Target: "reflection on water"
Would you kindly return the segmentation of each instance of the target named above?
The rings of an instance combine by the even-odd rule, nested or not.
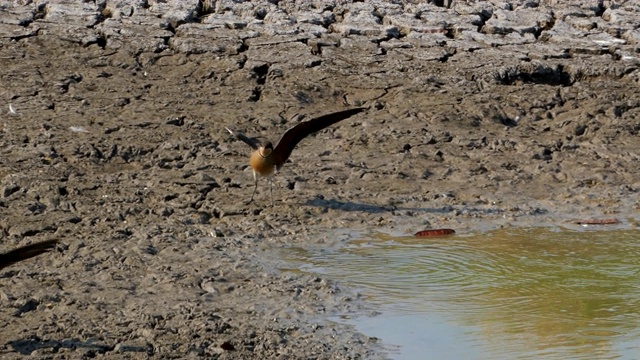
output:
[[[382,315],[375,317],[350,320],[362,331],[387,343],[399,345],[401,350],[391,355],[399,359],[518,359],[640,359],[640,231],[556,231],[541,229],[502,230],[474,236],[456,236],[433,238],[396,237],[380,234],[352,241],[342,249],[310,251],[292,250],[285,255],[304,271],[322,273],[359,289]]]

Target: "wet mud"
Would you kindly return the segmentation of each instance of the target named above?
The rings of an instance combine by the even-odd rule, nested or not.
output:
[[[5,268],[0,274],[0,353],[7,358],[30,354],[45,358],[108,356],[112,358],[162,357],[384,359],[381,342],[326,319],[329,315],[366,313],[366,304],[352,291],[329,279],[279,271],[267,254],[283,246],[339,242],[332,229],[415,231],[431,228],[452,228],[458,233],[484,226],[574,222],[578,219],[617,218],[623,226],[636,228],[640,213],[640,31],[637,27],[640,5],[633,1],[602,1],[586,6],[583,1],[434,1],[430,2],[334,1],[102,1],[88,2],[64,1],[0,1],[0,237],[3,251],[53,237],[61,242],[57,251]],[[254,203],[245,204],[253,189],[248,147],[224,130],[229,126],[275,142],[288,128],[305,119],[359,105],[371,108],[302,141],[274,180],[275,206],[271,207],[267,181],[261,179]]]

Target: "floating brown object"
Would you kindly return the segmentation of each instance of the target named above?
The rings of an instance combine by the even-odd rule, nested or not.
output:
[[[431,229],[427,230],[423,230],[418,232],[413,236],[419,237],[423,237],[440,236],[455,234],[455,231],[452,229]]]
[[[273,207],[272,183],[270,176],[282,167],[289,157],[297,144],[306,137],[311,134],[366,110],[368,108],[354,108],[325,115],[300,123],[286,131],[276,146],[274,147],[272,143],[268,140],[261,143],[254,139],[246,136],[240,132],[231,130],[227,127],[227,131],[250,146],[255,151],[251,154],[250,161],[250,165],[253,169],[254,183],[254,188],[250,199],[247,203],[252,202],[257,188],[258,179],[258,175],[269,177],[271,201]]]
[[[6,267],[16,263],[36,256],[49,251],[53,250],[58,242],[58,240],[49,240],[21,247],[3,254],[0,254],[0,270]]]
[[[617,224],[621,222],[617,219],[613,218],[609,219],[591,219],[581,220],[575,221],[576,224],[585,225],[602,225]]]

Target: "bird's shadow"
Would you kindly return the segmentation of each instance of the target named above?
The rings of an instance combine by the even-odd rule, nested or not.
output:
[[[443,208],[420,208],[398,207],[393,205],[385,206],[376,205],[359,203],[347,201],[341,201],[333,199],[315,198],[311,200],[308,200],[301,205],[308,206],[321,207],[321,208],[346,211],[354,211],[370,213],[374,214],[379,213],[402,211],[404,211],[438,213],[445,213],[451,211],[451,207],[448,206]]]
[[[7,343],[14,351],[23,355],[29,355],[34,351],[39,349],[48,348],[58,349],[62,348],[71,349],[84,349],[95,353],[104,354],[114,350],[115,346],[93,341],[82,341],[78,339],[50,340],[42,340],[37,337],[24,339],[14,340]],[[149,349],[143,346],[126,346],[124,350],[134,352],[148,352]]]

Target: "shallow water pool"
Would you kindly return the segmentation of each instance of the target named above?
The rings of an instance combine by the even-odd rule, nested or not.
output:
[[[355,236],[343,247],[331,249],[321,248],[311,250],[289,249],[284,256],[304,272],[322,274],[358,290],[380,314],[376,316],[342,319],[356,326],[359,331],[381,339],[395,359],[640,359],[640,230],[580,231],[537,228],[500,230],[474,235],[458,235],[430,238],[396,237],[381,233]]]

